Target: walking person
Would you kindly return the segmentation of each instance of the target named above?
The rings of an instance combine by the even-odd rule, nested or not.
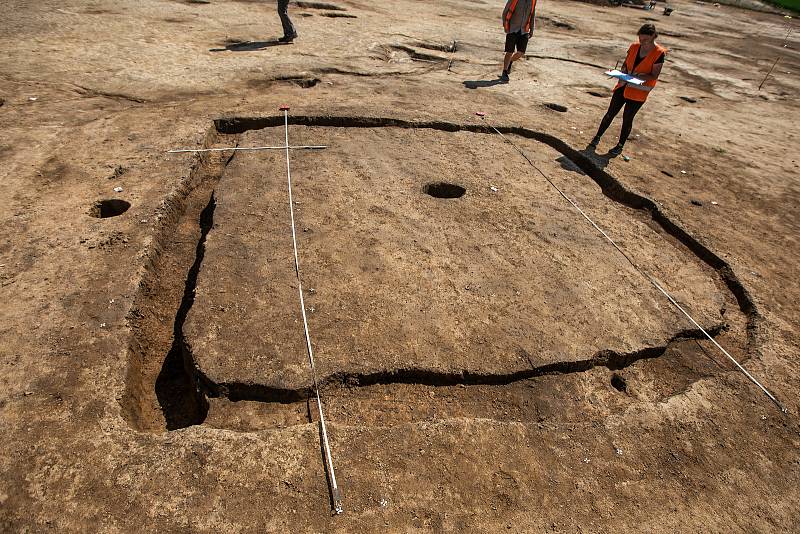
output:
[[[620,80],[615,87],[609,107],[599,126],[597,133],[587,147],[594,151],[607,129],[620,110],[624,107],[622,127],[618,143],[608,153],[612,158],[620,155],[631,132],[634,117],[643,105],[651,91],[655,87],[664,63],[667,49],[654,42],[658,36],[655,26],[651,24],[645,24],[638,30],[638,42],[631,44],[621,71],[632,75],[644,81],[644,85],[635,85]]]
[[[504,63],[500,81],[504,83],[508,83],[513,62],[524,56],[529,39],[532,35],[535,25],[535,12],[536,0],[507,0],[502,16],[503,25],[506,35]]]
[[[282,43],[291,43],[298,35],[292,22],[288,14],[288,8],[289,0],[278,0],[277,5],[278,12],[281,22],[284,35],[277,40]]]

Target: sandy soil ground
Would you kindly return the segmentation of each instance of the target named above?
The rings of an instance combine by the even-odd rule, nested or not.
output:
[[[273,45],[280,32],[273,1],[5,1],[0,7],[0,175],[6,188],[0,245],[0,525],[4,531],[274,531],[789,532],[800,524],[800,481],[797,356],[800,337],[798,122],[800,38],[793,18],[692,2],[676,2],[673,15],[563,1],[540,2],[537,34],[507,85],[497,84],[502,40],[499,1],[296,2],[290,9],[301,36],[293,45]],[[644,21],[655,21],[670,52],[661,82],[637,118],[625,159],[603,157],[619,130],[615,122],[596,154],[583,150],[606,107],[612,85],[602,72],[615,64]],[[283,152],[168,154],[167,149],[282,144],[282,104],[288,105],[291,143],[328,145],[328,149],[291,152],[303,282],[333,458],[346,512],[332,516],[292,262]],[[784,415],[597,233],[476,111],[517,145],[786,405]],[[465,188],[460,198],[435,198],[426,187],[444,182]],[[757,87],[778,56],[782,57],[761,90]]]

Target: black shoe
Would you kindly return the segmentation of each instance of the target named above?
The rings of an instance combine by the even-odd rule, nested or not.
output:
[[[622,154],[623,150],[623,145],[618,144],[608,151],[608,155],[612,157],[617,157]]]
[[[500,82],[504,83],[508,83],[510,79],[509,76],[508,71],[506,70],[504,70],[499,78]]]
[[[279,38],[277,42],[284,43],[291,43],[298,35],[296,34],[292,34],[294,35],[285,35]]]
[[[589,149],[595,152],[600,141],[600,137],[595,136],[592,140],[591,140],[587,146],[587,149]]]

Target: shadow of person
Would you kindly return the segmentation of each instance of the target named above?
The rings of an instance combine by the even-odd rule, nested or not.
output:
[[[585,161],[578,163],[564,155],[556,159],[557,161],[563,169],[581,174],[586,174],[585,167],[587,161],[594,167],[600,170],[605,169],[613,157],[607,154],[599,155],[591,148],[589,147],[583,150],[577,151],[583,157]]]
[[[566,156],[563,155],[555,160],[558,162],[563,169],[581,174],[585,174],[578,164],[577,164]]]
[[[265,41],[243,41],[226,44],[224,48],[213,48],[208,50],[211,52],[219,52],[230,51],[237,52],[256,51],[275,46],[281,46],[293,43],[282,42],[276,39]]]
[[[462,82],[465,87],[469,89],[474,89],[494,86],[499,84],[503,84],[505,83],[498,78],[493,80],[468,80]]]
[[[578,152],[588,159],[596,167],[601,170],[605,169],[613,158],[614,156],[607,153],[601,155],[601,154],[596,153],[594,149],[588,147],[585,149]]]

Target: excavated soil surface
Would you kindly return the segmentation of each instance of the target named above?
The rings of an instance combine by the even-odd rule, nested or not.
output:
[[[800,39],[794,18],[680,0],[669,18],[656,11],[557,0],[539,5],[539,22],[526,59],[515,64],[509,84],[498,84],[502,43],[499,1],[294,2],[289,7],[300,36],[293,44],[277,46],[280,29],[273,1],[6,1],[0,10],[0,175],[7,195],[0,208],[0,530],[7,532],[470,532],[794,532],[800,522],[798,327],[800,321],[797,106]],[[659,84],[639,113],[623,159],[604,154],[616,142],[617,120],[595,152],[584,150],[609,102],[611,84],[602,73],[620,59],[643,22],[655,22],[670,52]],[[291,145],[327,145],[325,149],[289,152],[304,301],[336,478],[343,494],[344,514],[333,516],[311,369],[306,351],[292,245],[284,150],[172,153],[168,150],[283,145],[284,104]],[[558,186],[789,410],[784,414],[544,179]]]
[[[667,344],[686,324],[622,256],[613,256],[590,225],[575,225],[575,211],[534,172],[514,172],[521,164],[512,147],[498,135],[391,128],[293,128],[291,132],[294,143],[328,145],[325,151],[293,151],[294,206],[310,330],[316,347],[317,373],[321,381],[367,382],[422,379],[504,381],[527,373],[584,368],[606,350],[623,356]],[[256,396],[259,390],[297,392],[311,388],[294,268],[283,152],[237,154],[215,189],[214,229],[207,238],[193,306],[183,329],[188,348],[203,379],[239,397]],[[608,199],[589,177],[562,169],[556,160],[561,154],[540,142],[520,141],[543,161],[542,169],[570,189],[574,197],[593,211],[620,240],[630,244],[630,254],[647,259],[651,273],[662,280],[680,280],[679,300],[692,298],[692,312],[709,330],[720,324],[724,297],[718,293],[713,276],[693,254],[667,240],[628,209]],[[431,198],[423,192],[427,184],[441,181],[460,184],[467,192],[458,199]],[[242,134],[242,146],[280,145],[283,127]]]

